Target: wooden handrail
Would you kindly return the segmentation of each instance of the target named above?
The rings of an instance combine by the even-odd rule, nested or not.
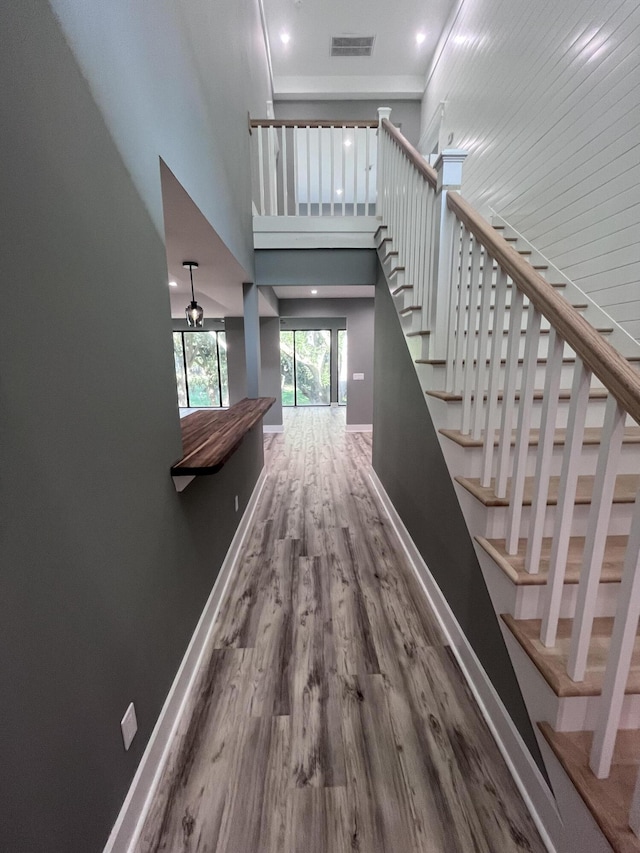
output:
[[[382,119],[382,127],[400,147],[405,155],[420,173],[431,185],[435,190],[437,186],[437,173],[424,159],[414,146],[411,145],[397,128],[387,119]]]
[[[640,424],[640,376],[617,350],[607,342],[581,314],[555,291],[544,278],[532,268],[504,238],[457,193],[447,193],[447,206],[486,249],[491,257],[506,271],[516,285],[551,324],[560,336],[578,355],[634,420]]]
[[[249,125],[250,129],[260,127],[315,128],[378,128],[378,120],[347,121],[339,120],[310,120],[304,119],[290,120],[268,119],[249,119]]]

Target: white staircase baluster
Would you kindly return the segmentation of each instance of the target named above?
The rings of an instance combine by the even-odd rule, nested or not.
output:
[[[300,189],[301,181],[299,169],[298,147],[300,140],[299,127],[294,125],[293,132],[294,169],[294,181],[295,203],[295,215],[300,216]]]
[[[260,211],[260,215],[265,216],[265,203],[264,180],[263,142],[262,125],[256,128],[258,140],[258,168]]]
[[[307,216],[311,216],[311,160],[310,131],[310,127],[308,124],[306,127],[306,171],[307,193]]]
[[[370,128],[365,128],[365,158],[366,162],[365,169],[365,201],[364,216],[370,216],[370,174],[372,163],[371,165],[370,152],[370,137],[371,133]]]
[[[282,154],[281,159],[283,178],[283,212],[286,217],[288,214],[288,177],[287,173],[288,169],[287,154],[287,144],[286,140],[287,128],[283,126],[281,129],[282,140],[281,149]]]
[[[572,680],[581,682],[584,678],[603,560],[623,437],[626,413],[615,398],[610,395],[607,402],[592,496],[575,612],[567,671]]]
[[[345,216],[345,211],[347,187],[346,162],[345,130],[344,125],[341,130],[341,154],[342,180],[341,187],[342,209],[342,216]]]
[[[518,361],[523,308],[523,294],[514,284],[511,293],[506,362],[504,374],[505,382],[503,396],[501,418],[501,427],[499,432],[497,454],[497,468],[495,486],[495,493],[498,498],[506,498],[507,483],[510,472],[511,439],[516,393]]]
[[[493,334],[489,367],[489,378],[485,417],[485,435],[482,466],[481,481],[483,487],[489,487],[492,475],[495,435],[499,419],[499,395],[501,368],[502,347],[507,287],[507,274],[499,265],[497,271],[495,294],[495,304],[493,314]]]
[[[446,390],[452,393],[456,392],[456,380],[457,350],[459,339],[458,329],[460,320],[460,301],[463,285],[463,266],[461,260],[463,256],[468,250],[468,231],[456,218],[452,229],[453,239],[452,262],[450,266],[449,299],[449,328],[447,342],[446,372],[445,385]],[[432,279],[432,287],[435,287],[435,273]]]
[[[573,518],[578,475],[580,470],[584,429],[590,389],[591,373],[577,355],[576,358],[564,450],[550,562],[549,577],[545,591],[544,611],[541,629],[541,642],[547,647],[555,646],[569,543]]]
[[[531,574],[538,574],[541,554],[554,443],[557,417],[564,348],[564,344],[552,326],[549,333],[546,371],[536,465],[532,506],[525,558],[525,570]]]
[[[521,386],[518,424],[516,438],[507,529],[507,554],[517,554],[519,540],[530,433],[540,335],[541,315],[531,302],[529,306]]]
[[[335,174],[335,127],[331,124],[330,131],[330,209],[330,215],[335,216],[335,197],[336,193]]]
[[[358,216],[358,190],[359,186],[358,175],[358,138],[357,127],[353,127],[353,145],[352,145],[354,161],[354,191],[353,212],[353,216]]]
[[[267,147],[268,165],[269,187],[269,205],[270,215],[274,216],[278,214],[277,206],[278,199],[277,162],[276,139],[275,128],[270,125],[267,129]]]
[[[317,127],[318,151],[318,215],[323,216],[323,181],[322,158],[322,127]]]
[[[471,267],[466,329],[466,352],[464,368],[464,383],[461,433],[468,436],[471,429],[471,409],[476,367],[474,363],[475,349],[475,337],[478,315],[478,307],[480,287],[480,270],[482,258],[482,248],[477,240],[473,239],[471,258]]]
[[[417,185],[417,208],[414,264],[416,283],[419,293],[422,307],[421,318],[421,328],[425,330],[429,329],[430,301],[429,283],[425,274],[425,257],[429,248],[428,241],[431,237],[428,233],[428,225],[430,218],[431,196],[427,182],[420,175]]]
[[[471,233],[464,227],[460,259],[460,270],[455,329],[455,366],[453,390],[455,393],[462,392],[464,385],[464,377],[463,368],[465,341],[465,325],[467,321],[467,311],[469,272],[469,259],[471,243]]]
[[[491,300],[493,280],[494,260],[485,250],[482,277],[482,286],[480,292],[480,306],[477,366],[473,407],[473,417],[472,436],[475,440],[480,438],[481,434],[483,415],[483,402],[486,384],[489,335],[489,329],[491,310]]]
[[[636,497],[618,598],[618,602],[601,695],[599,717],[594,733],[590,762],[590,767],[598,778],[606,778],[609,774],[615,743],[637,630],[640,613],[640,491]]]

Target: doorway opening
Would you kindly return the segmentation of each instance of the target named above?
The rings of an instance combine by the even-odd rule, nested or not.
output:
[[[330,406],[332,395],[331,369],[332,363],[331,329],[299,329],[297,330],[280,330],[280,354],[282,401],[282,406]]]

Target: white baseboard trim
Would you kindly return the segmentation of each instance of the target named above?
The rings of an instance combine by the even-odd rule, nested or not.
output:
[[[255,513],[256,506],[266,481],[266,471],[263,467],[239,524],[169,692],[148,743],[119,814],[102,853],[127,853],[136,842],[161,775],[171,743],[204,657],[210,635],[226,590],[238,564],[239,555],[244,544]]]
[[[282,433],[284,430],[284,424],[278,424],[276,425],[263,425],[263,433],[267,434],[268,433]]]
[[[372,432],[372,424],[346,424],[346,432]]]
[[[564,850],[564,829],[553,795],[483,667],[466,637],[447,601],[417,548],[375,471],[371,467],[369,474],[375,489],[416,575],[448,641],[484,717],[505,760],[546,846],[550,853]]]

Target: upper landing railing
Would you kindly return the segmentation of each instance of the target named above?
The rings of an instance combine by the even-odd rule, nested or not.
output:
[[[299,120],[293,121],[258,119],[249,121],[251,136],[253,201],[254,214],[260,216],[375,216],[377,187],[377,121],[344,122]]]

